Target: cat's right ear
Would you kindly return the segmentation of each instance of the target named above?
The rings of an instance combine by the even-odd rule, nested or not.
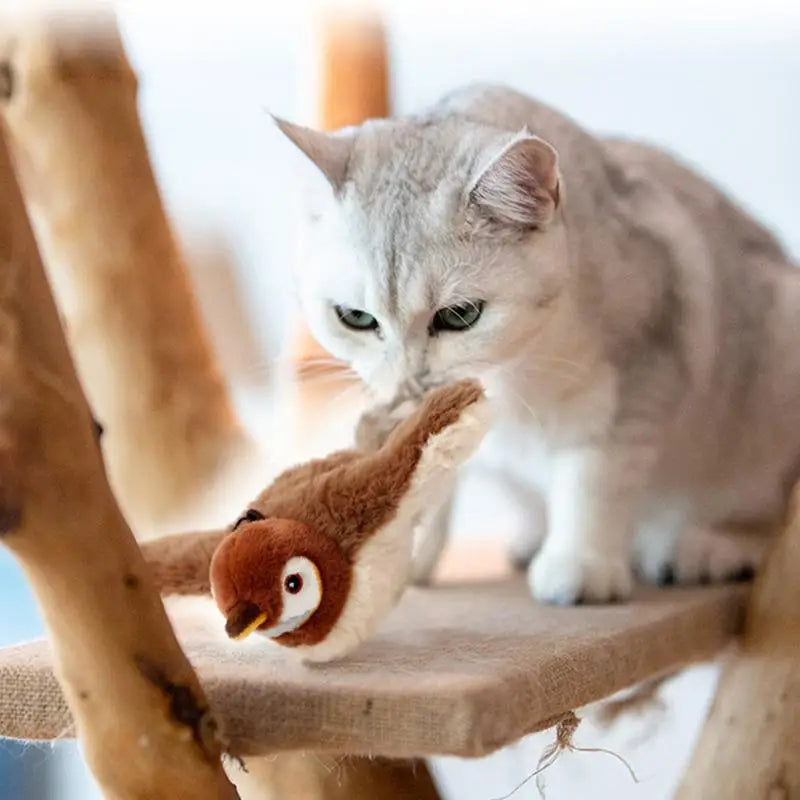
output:
[[[347,169],[353,145],[353,137],[351,133],[339,132],[334,134],[322,132],[291,123],[278,117],[273,116],[275,123],[291,142],[301,150],[321,171],[336,192],[340,191],[347,177]]]
[[[560,201],[560,180],[557,152],[548,142],[523,130],[510,141],[499,147],[498,151],[491,154],[489,161],[474,180],[469,190],[469,202],[484,216],[504,224],[529,228],[542,228],[550,222]]]

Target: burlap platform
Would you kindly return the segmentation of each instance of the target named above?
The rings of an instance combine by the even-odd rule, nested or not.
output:
[[[228,643],[213,631],[198,623],[197,609],[172,611],[178,634],[222,722],[232,752],[244,755],[299,749],[401,757],[440,754],[479,756],[550,725],[557,716],[660,672],[712,656],[740,629],[748,587],[740,585],[691,589],[642,590],[628,605],[552,609],[534,604],[521,578],[410,590],[377,635],[343,662],[317,667],[299,666],[277,646]],[[48,739],[72,734],[69,713],[52,673],[48,646],[42,641],[0,650],[0,735],[26,739]]]

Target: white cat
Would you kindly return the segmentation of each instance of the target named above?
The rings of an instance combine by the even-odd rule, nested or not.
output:
[[[451,94],[427,114],[323,134],[278,120],[280,128],[318,167],[328,191],[298,280],[304,313],[314,335],[331,354],[348,362],[384,402],[463,376],[481,377],[495,403],[494,443],[487,452],[512,480],[534,469],[535,481],[524,487],[531,509],[531,534],[515,548],[518,559],[533,559],[528,572],[535,597],[553,603],[623,599],[631,593],[634,570],[652,582],[722,580],[752,571],[758,554],[731,535],[733,524],[777,519],[800,463],[800,276],[773,237],[710,184],[656,149],[634,143],[594,138],[566,117],[516,92],[498,87],[474,87]],[[447,526],[446,508],[437,515],[416,568],[423,578],[438,556]]]

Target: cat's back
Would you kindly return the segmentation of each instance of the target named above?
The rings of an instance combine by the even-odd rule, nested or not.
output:
[[[605,152],[613,189],[624,195],[633,186],[668,192],[685,209],[690,213],[695,223],[704,230],[712,245],[717,244],[725,250],[731,249],[741,257],[788,266],[788,257],[778,241],[769,230],[745,211],[713,182],[663,149],[637,141],[617,138],[600,139]]]
[[[488,84],[476,84],[457,89],[446,95],[431,110],[432,117],[440,117],[453,115],[478,123],[514,133],[524,128],[550,142],[560,153],[562,170],[568,173],[587,170],[593,166],[600,166],[603,158],[602,147],[599,141],[564,113],[521,92],[502,85]]]
[[[526,127],[535,133],[544,130],[552,134],[556,128],[577,128],[576,124],[561,112],[539,101],[512,88],[497,84],[473,84],[458,88],[441,98],[431,111],[435,116],[458,115],[474,121],[511,131]]]

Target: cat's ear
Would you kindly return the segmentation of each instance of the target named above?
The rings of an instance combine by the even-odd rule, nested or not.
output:
[[[500,223],[531,228],[545,227],[551,220],[560,200],[560,181],[557,152],[550,144],[540,138],[523,131],[493,155],[472,184],[469,193],[469,201],[483,215]]]
[[[322,132],[291,123],[278,117],[273,117],[277,126],[322,172],[337,193],[344,183],[353,143],[353,135],[343,132],[332,134]]]

